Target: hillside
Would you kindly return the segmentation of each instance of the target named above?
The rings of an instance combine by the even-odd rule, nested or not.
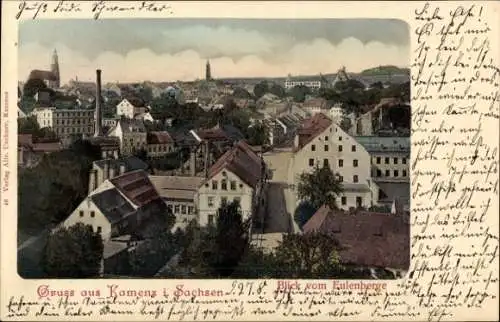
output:
[[[388,74],[395,75],[405,74],[409,74],[409,69],[407,68],[400,68],[395,66],[389,65],[385,66],[381,66],[368,69],[362,71],[360,75],[367,76],[388,75]]]

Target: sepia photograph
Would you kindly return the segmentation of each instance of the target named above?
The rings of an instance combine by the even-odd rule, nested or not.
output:
[[[193,279],[404,279],[410,267],[410,160],[411,147],[410,58],[410,27],[405,21],[394,19],[267,19],[178,18],[172,19],[44,19],[19,21],[18,47],[17,152],[18,207],[17,218],[17,272],[23,279],[138,278]]]

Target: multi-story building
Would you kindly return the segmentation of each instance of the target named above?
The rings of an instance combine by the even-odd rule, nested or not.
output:
[[[155,158],[161,157],[165,155],[174,151],[175,149],[175,143],[173,139],[167,131],[154,131],[147,133],[147,147],[148,157]]]
[[[368,207],[377,204],[379,191],[378,187],[371,177],[371,157],[364,147],[344,131],[340,127],[324,114],[319,113],[308,119],[304,120],[296,135],[294,144],[295,150],[293,161],[294,184],[297,184],[300,174],[313,171],[316,166],[329,166],[342,183],[344,191],[337,199],[337,206],[342,209]]]
[[[147,150],[147,136],[146,129],[142,120],[130,119],[120,119],[117,123],[115,127],[110,130],[108,136],[118,137],[120,142],[120,150],[122,155],[130,155],[141,150]]]
[[[149,108],[143,104],[145,103],[140,100],[124,99],[116,106],[116,115],[120,117],[121,116],[131,119],[135,116],[139,114],[145,113],[149,111]]]
[[[57,109],[54,107],[47,107],[45,108],[35,108],[32,113],[36,118],[39,125],[42,128],[46,127],[52,129],[59,137],[63,137],[72,135],[92,135],[94,132],[94,110],[84,109]]]
[[[265,196],[266,172],[265,165],[262,159],[243,141],[239,141],[233,148],[225,153],[210,169],[206,178],[198,188],[199,225],[204,226],[216,223],[217,211],[223,203],[229,203],[235,201],[239,202],[244,220],[253,218],[255,223],[262,220],[266,202]]]

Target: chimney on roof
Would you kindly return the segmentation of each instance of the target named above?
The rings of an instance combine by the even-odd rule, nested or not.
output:
[[[103,182],[110,178],[109,177],[110,161],[109,159],[105,159],[104,161],[103,172]]]
[[[126,171],[126,166],[123,162],[121,165],[120,163],[119,170],[119,175],[123,175]]]
[[[209,168],[209,152],[210,154],[209,148],[208,141],[205,141],[204,148],[205,156],[204,154],[205,161],[204,163],[205,177],[208,178]]]
[[[94,137],[97,137],[102,136],[102,119],[101,102],[102,98],[101,93],[101,70],[97,68],[96,73],[96,96],[95,100],[96,104],[95,111],[95,130]]]

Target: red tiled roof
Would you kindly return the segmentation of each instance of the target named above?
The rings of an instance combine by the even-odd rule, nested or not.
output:
[[[18,134],[18,146],[29,147],[31,147],[33,143],[33,139],[32,134]]]
[[[161,198],[155,188],[149,179],[147,173],[142,170],[137,170],[135,171],[128,172],[120,176],[110,179],[111,183],[123,194],[137,206],[140,207],[150,203],[156,200]]]
[[[147,143],[150,144],[167,144],[174,143],[174,141],[170,135],[167,131],[152,131],[154,132],[149,132],[147,135]]]
[[[253,188],[255,188],[261,177],[263,164],[261,158],[253,151],[249,145],[242,140],[240,140],[232,149],[228,151],[220,158],[216,162],[210,169],[209,172],[208,179],[210,179],[221,171],[225,169],[233,173],[246,183]]]
[[[62,150],[62,146],[61,142],[49,142],[47,143],[36,143],[32,145],[32,148],[34,152],[57,152]]]
[[[398,215],[387,213],[380,213],[361,211],[353,213],[348,213],[338,210],[333,211],[323,205],[303,227],[304,233],[318,232],[332,235],[340,242],[342,249],[338,252],[342,263],[364,266],[399,269],[408,269],[410,261],[410,224],[407,216],[402,214]]]
[[[196,134],[203,140],[227,140],[229,139],[227,135],[222,129],[218,128],[213,128],[215,129],[208,129],[197,131]]]
[[[321,98],[314,98],[312,99],[306,100],[303,104],[304,107],[326,107],[327,103],[327,102],[325,99]]]
[[[298,130],[299,140],[299,149],[303,147],[328,128],[332,124],[332,120],[325,115],[321,113],[317,113],[312,117],[304,120],[301,125],[300,129]]]
[[[56,76],[53,72],[49,71],[39,70],[33,70],[30,72],[29,79],[33,79],[48,80],[53,81],[57,80]]]

